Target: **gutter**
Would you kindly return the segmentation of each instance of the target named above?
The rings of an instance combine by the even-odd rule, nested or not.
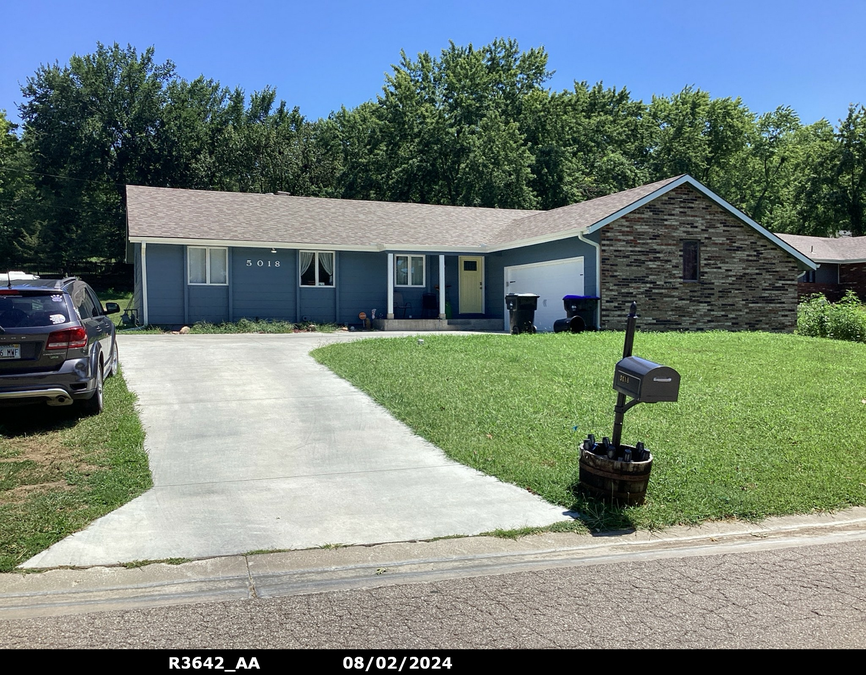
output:
[[[592,246],[596,251],[596,262],[595,266],[596,286],[596,294],[600,298],[597,307],[596,325],[600,331],[601,327],[601,277],[600,273],[601,269],[601,249],[600,244],[586,238],[583,233],[579,232],[578,231],[577,236],[579,240]]]

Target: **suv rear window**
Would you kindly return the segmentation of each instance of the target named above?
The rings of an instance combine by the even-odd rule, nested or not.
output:
[[[5,328],[45,327],[67,323],[70,319],[70,311],[63,293],[24,293],[20,294],[0,294],[0,327]]]

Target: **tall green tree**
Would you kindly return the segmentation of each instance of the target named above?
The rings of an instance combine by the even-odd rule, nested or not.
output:
[[[794,135],[785,182],[782,186],[783,196],[780,208],[767,219],[768,226],[775,230],[814,236],[832,236],[842,229],[838,188],[839,158],[839,142],[833,127],[826,119],[798,129]]]
[[[646,106],[640,101],[633,101],[627,89],[605,88],[601,82],[591,87],[585,82],[575,82],[573,90],[550,94],[546,92],[527,97],[524,103],[522,123],[533,157],[533,187],[542,208],[553,208],[622,190],[647,182],[649,174],[646,164],[647,146],[649,139],[646,117]]]
[[[5,111],[0,110],[0,268],[8,269],[14,266],[23,266],[31,261],[37,247],[41,223],[35,218],[36,193],[32,172],[32,162],[23,144],[15,132],[16,126],[7,119]]]
[[[858,106],[850,105],[846,119],[840,121],[837,137],[839,144],[839,162],[837,174],[837,202],[840,213],[839,228],[848,230],[854,235],[866,235],[866,169],[866,106]]]
[[[61,265],[75,259],[100,258],[121,259],[125,248],[125,184],[161,184],[165,178],[158,143],[165,85],[174,75],[174,65],[169,61],[159,64],[154,61],[152,47],[140,54],[131,45],[124,50],[115,43],[111,48],[98,43],[96,53],[84,56],[73,56],[67,65],[42,65],[23,87],[24,102],[20,107],[25,139],[34,164],[45,226],[42,233],[43,253],[46,259]]]
[[[352,111],[342,111],[332,118],[344,140],[339,184],[345,197],[484,206],[533,207],[537,201],[530,185],[532,157],[519,123],[525,97],[540,90],[551,74],[546,68],[547,56],[543,50],[520,51],[514,40],[497,40],[479,49],[450,45],[437,59],[424,52],[414,61],[402,53],[376,103],[360,107],[357,119]],[[359,180],[362,165],[367,178]]]
[[[712,99],[707,92],[687,86],[681,92],[670,97],[653,97],[648,112],[654,136],[650,144],[649,165],[653,178],[658,179],[688,173],[722,196],[733,194],[740,178],[739,173],[749,151],[749,135],[754,125],[754,115],[745,107],[740,99],[722,98]]]

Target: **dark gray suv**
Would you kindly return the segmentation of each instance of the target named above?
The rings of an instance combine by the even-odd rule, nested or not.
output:
[[[108,303],[104,309],[92,289],[78,278],[52,279],[4,277],[0,272],[0,406],[43,402],[53,406],[66,406],[76,402],[86,414],[99,414],[103,407],[103,379],[118,371],[118,352],[114,325],[107,315],[121,311],[117,303]]]

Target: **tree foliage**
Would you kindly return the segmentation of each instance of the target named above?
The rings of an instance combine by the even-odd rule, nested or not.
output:
[[[739,98],[717,98],[691,85],[670,96],[656,96],[648,103],[633,99],[627,89],[575,81],[571,89],[555,92],[546,87],[552,74],[544,48],[521,51],[514,40],[497,39],[481,48],[451,44],[437,56],[425,52],[412,59],[402,52],[377,97],[353,109],[340,108],[325,119],[309,121],[268,86],[249,95],[202,76],[189,82],[179,77],[172,61],[157,62],[153,49],[98,45],[94,53],[39,68],[24,84],[20,132],[0,113],[0,255],[8,266],[31,263],[64,265],[76,259],[122,259],[125,249],[125,184],[256,192],[286,191],[292,194],[505,208],[554,208],[687,172],[771,230],[823,235],[845,230],[866,234],[866,107],[853,105],[835,127],[825,120],[805,126],[788,106],[763,114],[752,113]]]

